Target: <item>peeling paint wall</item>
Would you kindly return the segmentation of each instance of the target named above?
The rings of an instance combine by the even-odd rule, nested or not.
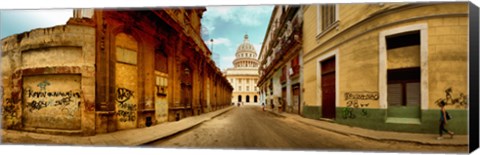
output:
[[[34,49],[27,51],[22,52],[22,66],[26,68],[32,68],[52,66],[74,66],[83,63],[83,59],[77,59],[82,57],[82,48],[77,46],[58,46],[56,47],[50,47],[46,48]]]
[[[95,32],[93,27],[80,25],[61,25],[53,27],[38,29],[10,36],[1,40],[2,64],[2,128],[9,129],[24,130],[36,132],[59,134],[78,134],[89,135],[94,134],[95,128]]]

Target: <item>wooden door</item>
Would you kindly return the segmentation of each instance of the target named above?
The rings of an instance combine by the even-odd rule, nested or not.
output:
[[[324,118],[328,118],[332,119],[335,118],[335,93],[336,95],[335,88],[335,57],[333,57],[321,62],[321,73],[322,105],[322,117]]]

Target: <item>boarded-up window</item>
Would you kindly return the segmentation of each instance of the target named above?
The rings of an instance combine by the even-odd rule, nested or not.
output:
[[[137,62],[138,44],[136,40],[130,35],[124,33],[116,34],[115,40],[116,52],[115,77],[115,91],[116,95],[115,102],[115,108],[117,125],[117,129],[121,130],[126,129],[137,128],[137,118],[138,98],[137,89],[138,71]]]

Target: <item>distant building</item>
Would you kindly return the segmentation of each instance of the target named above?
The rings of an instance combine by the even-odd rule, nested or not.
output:
[[[248,41],[248,35],[245,35],[243,43],[238,46],[235,56],[237,56],[233,62],[234,67],[226,69],[225,74],[227,79],[233,88],[231,103],[251,103],[255,104],[260,102],[259,99],[258,88],[256,84],[258,80],[258,65],[257,54],[253,45]]]
[[[130,10],[126,9],[119,10],[83,9],[75,10],[74,17],[70,19],[66,25],[37,29],[1,39],[2,63],[2,128],[56,134],[90,135],[127,129],[140,128],[168,121],[175,121],[189,116],[198,115],[219,109],[230,105],[232,87],[212,60],[211,54],[200,35],[201,19],[206,8],[179,8]]]

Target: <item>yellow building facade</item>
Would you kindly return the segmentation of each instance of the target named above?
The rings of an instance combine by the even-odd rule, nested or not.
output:
[[[339,123],[374,129],[383,130],[430,133],[437,133],[440,114],[438,102],[442,100],[447,102],[447,110],[457,118],[448,122],[455,133],[467,134],[467,114],[468,32],[468,3],[461,3],[389,3],[367,4],[337,4],[304,6],[303,45],[303,74],[304,98],[303,116],[318,119],[331,119]]]

